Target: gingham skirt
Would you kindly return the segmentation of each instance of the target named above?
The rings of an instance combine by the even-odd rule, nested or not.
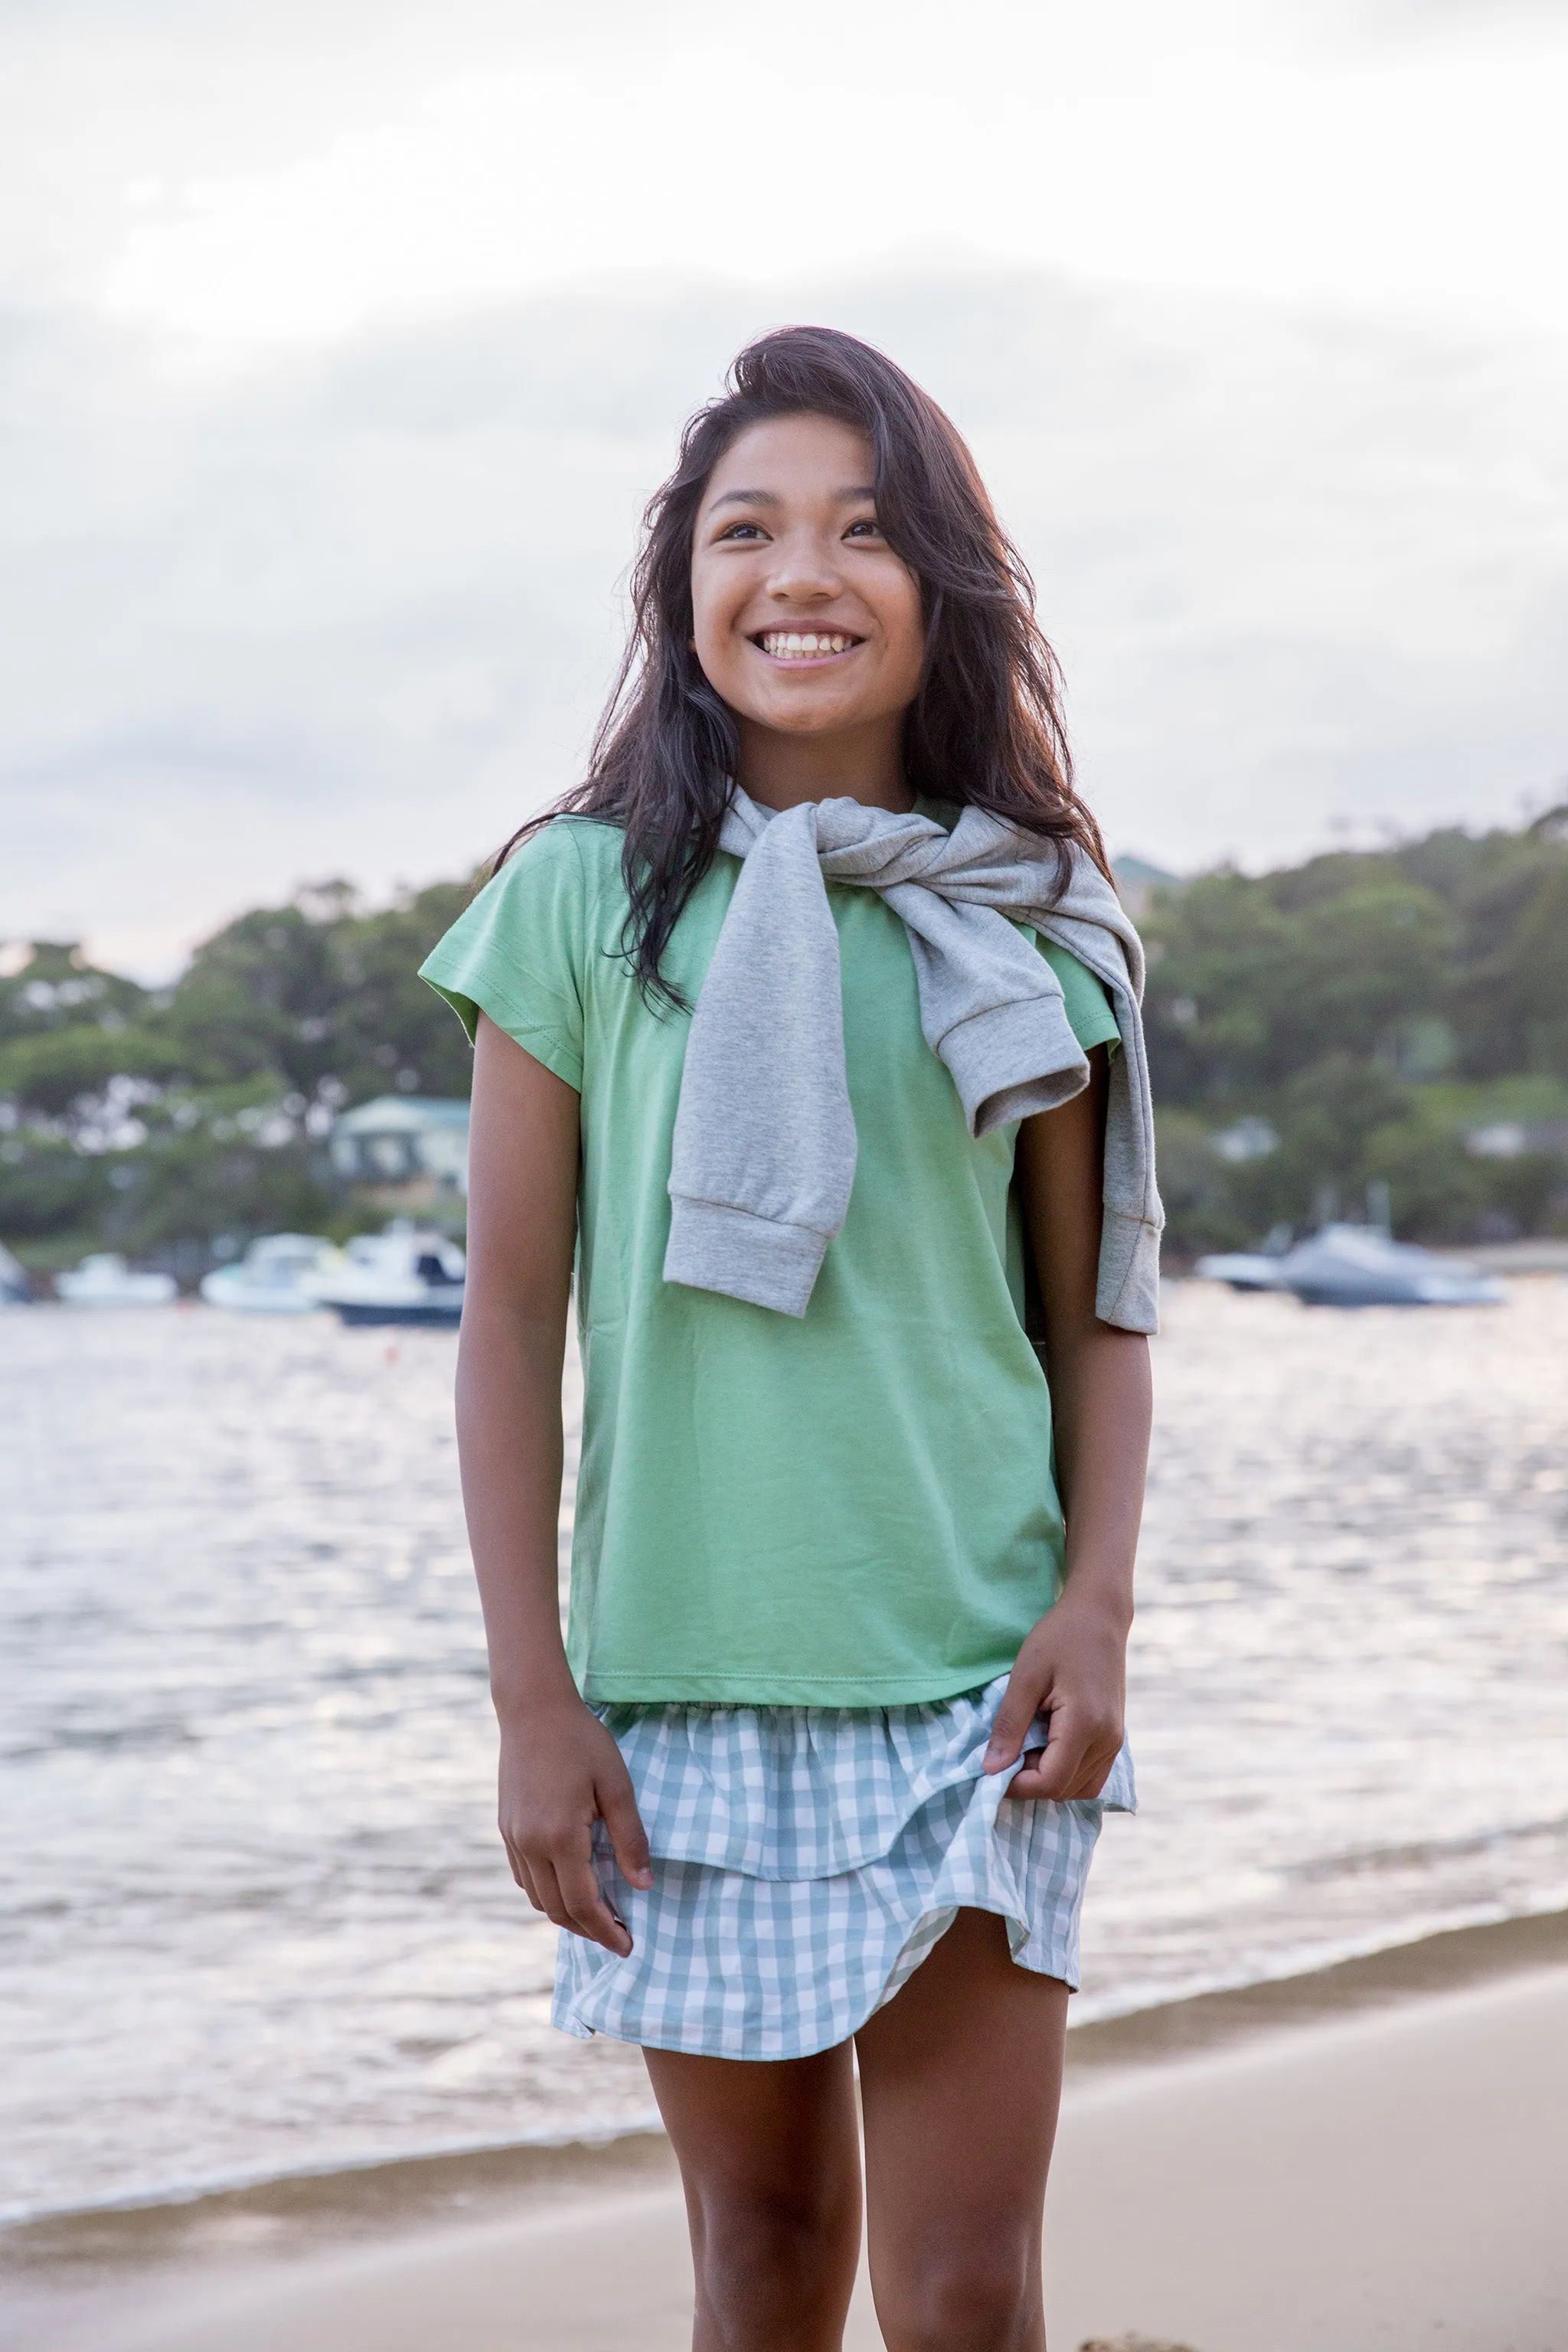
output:
[[[905,1982],[963,1906],[993,1911],[1005,1919],[1015,1962],[1078,1987],[1080,1901],[1104,1811],[1136,1809],[1131,1754],[1124,1747],[1098,1800],[1004,1801],[1011,1774],[983,1775],[984,1749],[1006,1682],[1003,1679],[945,1702],[876,1709],[678,1705],[599,1707],[627,1762],[653,1854],[653,1887],[638,1891],[619,1874],[603,1824],[595,1826],[595,1864],[607,1899],[630,1929],[634,1950],[624,1959],[570,1932],[561,1935],[552,2021],[568,2033],[753,2061],[807,2055],[847,2039]],[[1045,1724],[1036,1723],[1027,1746],[1045,1744]]]

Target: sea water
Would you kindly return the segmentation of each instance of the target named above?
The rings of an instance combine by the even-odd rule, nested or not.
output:
[[[0,2092],[2,2202],[16,2214],[443,2148],[614,2132],[651,2119],[637,2053],[554,2035],[546,2022],[554,1938],[512,1884],[493,1829],[494,1737],[457,1492],[448,1335],[344,1330],[325,1316],[270,1321],[195,1308],[90,1314],[40,1308],[0,1314],[0,1627],[5,1674],[1,1995],[12,2024]],[[1174,1285],[1155,1352],[1159,1415],[1129,1704],[1143,1812],[1109,1822],[1089,1891],[1081,2018],[1287,1971],[1456,1924],[1568,1905],[1568,1283],[1527,1279],[1500,1310],[1335,1313]]]

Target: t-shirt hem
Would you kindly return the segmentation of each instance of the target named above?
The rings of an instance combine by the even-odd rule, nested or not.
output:
[[[582,1678],[583,1696],[588,1704],[746,1706],[770,1707],[828,1706],[869,1708],[938,1703],[980,1688],[1010,1671],[1016,1654],[935,1675],[928,1673],[883,1677],[717,1674],[650,1675],[646,1672],[599,1670]]]

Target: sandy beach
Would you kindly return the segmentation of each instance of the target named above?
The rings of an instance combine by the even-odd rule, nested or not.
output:
[[[1568,2342],[1568,2263],[1562,2219],[1568,2188],[1568,1914],[1456,1932],[1303,1977],[1181,2003],[1077,2031],[1046,2229],[1052,2352],[1072,2352],[1087,2339],[1136,2335],[1212,2352],[1560,2352]],[[505,2150],[270,2184],[172,2206],[60,2218],[10,2232],[3,2344],[32,2352],[676,2352],[689,2340],[689,2276],[679,2195],[663,2141],[641,2135],[600,2148]],[[880,2343],[863,2281],[847,2341],[859,2352]]]

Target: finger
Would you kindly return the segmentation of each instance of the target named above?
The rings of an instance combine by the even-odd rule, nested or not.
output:
[[[1030,1727],[1039,1710],[1046,1685],[1036,1674],[1025,1675],[1016,1666],[995,1716],[986,1750],[984,1769],[988,1775],[1008,1768],[1018,1759]]]
[[[540,1908],[552,1924],[563,1929],[571,1929],[574,1924],[560,1889],[554,1866],[544,1853],[537,1850],[529,1856],[527,1864],[535,1890],[535,1898]]]
[[[1050,1734],[1045,1751],[1030,1757],[1027,1767],[1009,1783],[1008,1795],[1066,1801],[1096,1797],[1101,1792],[1120,1747],[1120,1738],[1104,1726],[1073,1719],[1070,1711],[1058,1708],[1051,1717]]]
[[[609,1908],[588,1855],[579,1853],[557,1858],[556,1876],[561,1898],[569,1913],[564,1923],[574,1932],[604,1947],[619,1958],[629,1955],[633,1942],[625,1926]]]
[[[1030,1788],[1017,1792],[1065,1801],[1085,1759],[1086,1739],[1071,1705],[1058,1705],[1049,1719],[1047,1740],[1029,1775]]]
[[[595,1791],[620,1874],[633,1885],[644,1889],[652,1887],[653,1876],[648,1843],[629,1780],[624,1783]]]
[[[1025,1750],[1017,1771],[1009,1781],[1004,1792],[1005,1799],[1033,1796],[1038,1792],[1032,1784],[1037,1780],[1044,1749],[1037,1746],[1032,1746]]]
[[[542,1911],[543,1906],[540,1899],[527,1863],[520,1849],[503,1836],[503,1841],[515,1883],[525,1894],[534,1908]]]
[[[1084,1769],[1063,1788],[1058,1778],[1047,1778],[1037,1771],[1019,1771],[1009,1782],[1004,1793],[1006,1799],[1042,1800],[1062,1802],[1096,1799],[1101,1795],[1110,1776],[1110,1766]]]

